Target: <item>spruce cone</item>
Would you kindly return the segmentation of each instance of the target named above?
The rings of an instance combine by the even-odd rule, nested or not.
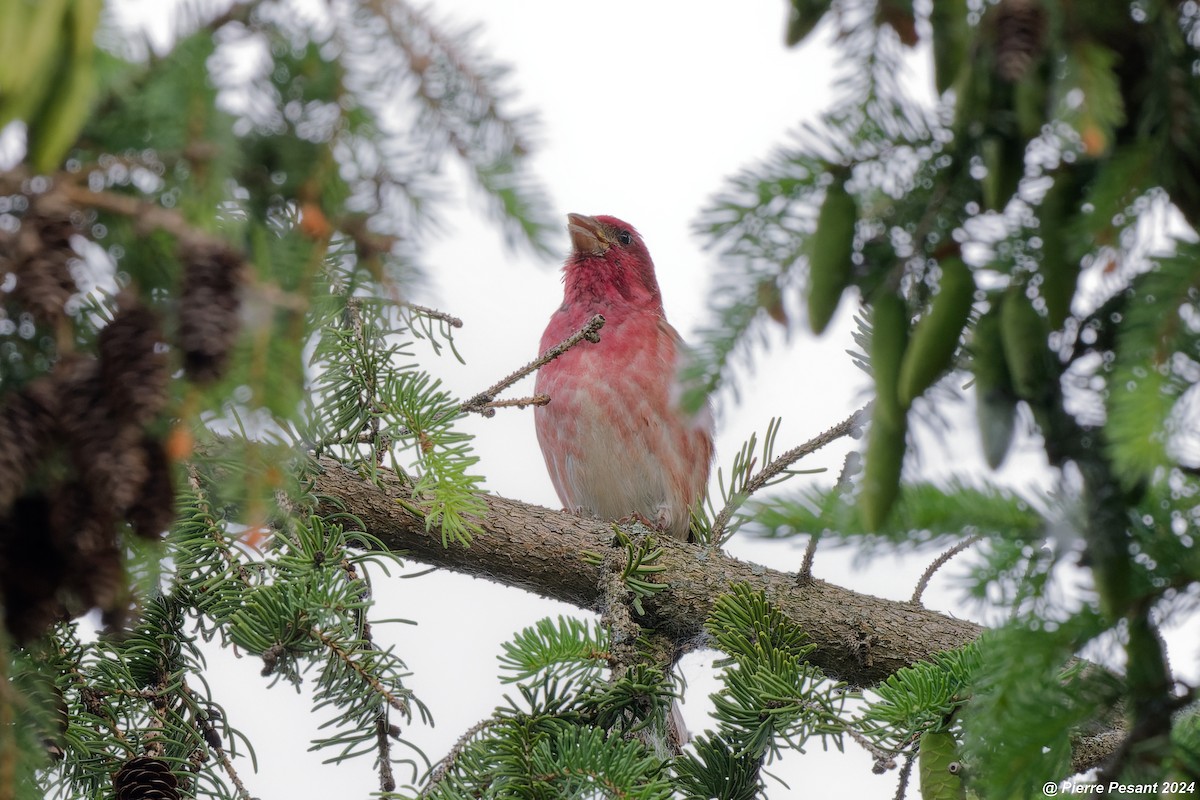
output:
[[[141,487],[137,498],[126,514],[126,518],[133,528],[135,534],[142,538],[156,540],[171,526],[175,518],[175,495],[172,466],[162,442],[148,436],[143,438],[141,445],[147,469],[147,477]]]
[[[1011,83],[1019,82],[1036,62],[1043,58],[1048,22],[1048,16],[1040,0],[1002,0],[995,8],[995,71],[1000,78]]]
[[[107,503],[93,495],[83,482],[75,481],[54,485],[49,492],[50,503],[48,535],[62,564],[62,571],[55,596],[61,618],[75,617],[97,606],[106,612],[120,608],[127,600],[126,582],[120,552],[117,548],[115,522]]]
[[[242,278],[242,260],[236,252],[226,247],[192,245],[181,252],[181,260],[187,265],[180,298],[179,327],[179,344],[184,354],[184,368],[192,380],[203,383],[217,379],[223,373],[238,332],[240,302],[238,292]]]
[[[27,477],[36,465],[57,428],[59,412],[56,389],[52,378],[44,377],[32,382],[19,391],[9,394],[0,409],[0,516],[4,515],[18,495],[23,492]]]
[[[123,764],[113,777],[114,800],[180,800],[181,795],[178,789],[178,780],[166,762],[156,758],[145,756],[139,756],[130,759]]]
[[[16,240],[13,269],[18,279],[12,293],[13,298],[40,321],[50,324],[57,322],[63,316],[65,303],[77,290],[69,268],[69,261],[75,255],[70,245],[70,237],[76,230],[70,218],[69,209],[48,208],[46,203],[40,203],[22,221]]]
[[[2,591],[6,627],[18,642],[26,642],[38,637],[51,625],[66,614],[57,595],[69,568],[67,556],[60,551],[52,531],[52,506],[45,494],[23,496],[14,503],[9,514],[0,519],[0,587]]]
[[[140,428],[116,417],[107,400],[100,364],[92,359],[79,358],[61,361],[55,372],[59,387],[61,406],[60,420],[75,469],[91,498],[107,512],[104,516],[109,519],[120,518],[134,503],[141,487],[146,480],[148,467],[140,444],[142,436]]]
[[[100,360],[75,355],[61,358],[53,372],[8,395],[0,409],[0,585],[6,626],[20,642],[36,638],[55,622],[99,606],[108,622],[120,625],[129,611],[129,593],[117,541],[117,521],[127,517],[140,537],[157,538],[174,520],[174,497],[170,464],[161,444],[147,437],[141,426],[159,413],[167,400],[168,367],[158,345],[161,338],[157,316],[147,308],[127,307],[99,335]],[[69,455],[75,476],[35,486],[29,481],[44,453],[55,450],[60,444]]]
[[[121,519],[135,503],[149,478],[149,467],[146,453],[141,446],[142,432],[133,426],[95,430],[92,436],[72,442],[72,455],[80,476],[97,503],[102,504],[110,519]]]
[[[169,371],[165,352],[159,350],[158,346],[163,340],[159,316],[153,310],[139,305],[122,309],[99,334],[98,343],[103,399],[115,418],[141,426],[152,420],[165,406],[168,398]]]
[[[55,529],[66,557],[67,569],[59,595],[67,616],[76,617],[93,608],[100,608],[105,627],[111,630],[125,627],[131,607],[131,596],[116,536],[116,524],[107,505],[94,499],[82,483],[72,483],[58,488],[55,498],[62,510],[52,515]]]

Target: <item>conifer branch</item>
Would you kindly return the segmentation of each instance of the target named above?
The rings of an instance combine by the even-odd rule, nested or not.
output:
[[[559,357],[584,341],[595,343],[599,341],[599,331],[605,323],[604,316],[596,314],[583,327],[532,361],[461,404],[460,409],[462,413],[476,412],[488,417],[494,415],[495,397],[518,381]],[[535,402],[540,395],[528,401],[510,401],[509,405],[520,405],[524,402],[535,405],[543,405],[550,400]]]
[[[429,779],[418,796],[427,798],[440,784],[454,767],[457,760],[473,738],[480,733],[496,724],[497,720],[493,716],[482,720],[471,726],[462,734],[440,762],[431,771]]]
[[[794,575],[751,564],[706,549],[704,559],[697,558],[701,547],[663,538],[655,542],[661,551],[655,563],[663,590],[643,598],[644,624],[684,641],[687,650],[704,645],[703,629],[715,599],[739,581],[766,592],[769,600],[806,632],[818,647],[815,663],[831,677],[855,685],[869,685],[907,664],[972,641],[982,629],[978,625],[922,609],[861,594],[816,579],[797,588]],[[387,469],[378,470],[373,482],[329,456],[320,456],[312,483],[318,513],[335,513],[360,519],[366,532],[390,551],[404,552],[411,559],[535,592],[588,610],[601,608],[603,564],[581,555],[611,550],[613,525],[493,495],[483,496],[487,512],[480,518],[481,532],[468,547],[444,547],[438,528],[427,529],[424,516],[411,508],[411,487]]]
[[[441,321],[456,329],[464,327],[462,319],[438,310],[411,302],[403,302],[404,307],[412,311],[427,317]]]
[[[352,654],[330,636],[315,626],[311,631],[313,638],[321,642],[329,651],[332,655],[344,664],[366,684],[387,704],[398,711],[406,715],[410,714],[410,708],[407,701],[399,697],[381,683],[378,678],[373,675],[352,658]]]
[[[883,600],[815,579],[797,586],[796,576],[749,563],[691,544],[666,539],[656,542],[662,551],[656,562],[664,589],[642,600],[646,614],[636,621],[674,639],[681,653],[707,645],[704,627],[716,599],[740,582],[760,591],[816,645],[809,660],[829,677],[856,686],[871,686],[904,667],[975,640],[982,631],[980,625],[901,602]],[[374,484],[329,456],[318,457],[312,483],[318,513],[352,515],[362,521],[365,532],[389,551],[401,551],[411,559],[518,588],[594,611],[603,605],[602,566],[580,556],[586,552],[604,552],[612,543],[611,525],[493,495],[483,497],[487,511],[478,518],[481,529],[469,546],[444,546],[438,526],[427,529],[424,516],[409,509],[412,488],[386,468],[376,471]],[[1124,738],[1116,729],[1077,740],[1073,767],[1081,771],[1103,763]]]
[[[104,694],[89,685],[85,676],[76,665],[72,665],[67,672],[72,682],[79,690],[81,701],[90,714],[104,719],[109,732],[131,755],[134,751],[133,746],[118,725],[116,720],[105,705],[98,700]]]
[[[841,422],[806,442],[783,453],[766,465],[757,473],[749,477],[739,491],[731,491],[729,498],[712,525],[709,540],[717,545],[727,539],[727,528],[736,510],[754,493],[767,486],[798,460],[817,451],[831,443],[860,429],[869,411],[869,405],[859,409]]]
[[[194,722],[208,746],[214,751],[218,760],[226,774],[230,779],[240,800],[251,800],[251,796],[240,777],[228,753],[222,744],[222,739],[212,720],[212,709],[208,709],[203,717],[196,713],[193,718]],[[194,694],[185,680],[181,685],[182,692],[195,703]]]
[[[893,797],[896,800],[903,800],[907,795],[907,790],[911,777],[913,766],[915,762],[917,754],[915,746],[907,752],[903,765],[901,767],[896,791]]]
[[[358,298],[347,297],[344,316],[352,331],[354,340],[361,352],[368,352],[370,345],[365,336],[361,310],[361,302]],[[385,456],[391,448],[391,440],[387,436],[380,440],[380,415],[372,412],[369,422],[370,430],[368,443],[374,447],[378,444],[374,454],[377,465],[382,464]],[[376,393],[374,381],[369,380],[361,382],[369,388],[370,395],[366,399],[366,403],[373,412],[379,412],[379,401]],[[351,369],[357,371],[357,367],[352,365]]]
[[[188,464],[188,485],[196,496],[197,502],[205,508],[204,521],[205,525],[222,559],[230,570],[245,587],[249,588],[253,586],[248,569],[235,555],[233,549],[223,535],[211,510],[206,494],[202,487],[202,482],[198,471],[194,464]]]
[[[983,539],[982,535],[976,534],[962,540],[937,557],[926,569],[921,576],[915,588],[910,601],[913,605],[921,605],[921,597],[934,573],[944,565],[952,558]]]

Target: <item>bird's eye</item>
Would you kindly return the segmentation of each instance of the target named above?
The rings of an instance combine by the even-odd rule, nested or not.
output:
[[[621,245],[628,245],[632,243],[632,236],[630,232],[622,230],[618,233],[617,238]]]

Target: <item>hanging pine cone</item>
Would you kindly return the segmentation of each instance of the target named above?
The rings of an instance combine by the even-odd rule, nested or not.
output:
[[[186,268],[180,299],[179,324],[179,345],[183,352],[185,369],[191,380],[202,383],[215,380],[223,373],[238,332],[240,299],[239,290],[243,275],[242,258],[229,247],[209,245],[189,245],[181,251],[181,258]]]
[[[114,800],[179,800],[181,795],[178,789],[178,780],[166,762],[156,758],[145,756],[139,756],[130,759],[123,764],[113,777]]]
[[[995,54],[995,73],[1004,80],[1013,83],[1019,82],[1044,55],[1048,21],[1048,16],[1040,0],[1003,0],[994,8]]]
[[[120,300],[122,309],[99,334],[98,343],[102,389],[105,403],[115,419],[143,425],[152,420],[165,406],[168,398],[169,373],[166,354],[159,346],[164,339],[158,314],[151,309],[138,305],[127,295]]]
[[[172,467],[163,442],[146,435],[142,441],[141,446],[147,467],[147,478],[141,487],[136,500],[126,513],[126,518],[138,537],[156,541],[171,525],[175,518],[175,492]]]
[[[71,220],[69,207],[52,206],[43,197],[22,220],[15,244],[12,267],[17,279],[12,294],[13,299],[42,322],[52,324],[63,316],[65,303],[77,289],[70,272],[69,261],[76,256],[70,245],[70,236],[78,231]]]
[[[17,496],[24,491],[26,479],[37,464],[48,443],[57,431],[59,412],[58,393],[52,377],[44,377],[31,382],[19,391],[8,394],[0,410],[0,517],[5,514]]]
[[[69,568],[68,557],[59,548],[52,531],[52,504],[45,494],[24,495],[15,502],[7,515],[0,518],[0,587],[2,591],[5,627],[18,642],[26,642],[38,637],[51,625],[66,615],[57,595]]]
[[[116,628],[123,624],[130,608],[130,594],[117,539],[116,518],[108,500],[94,495],[82,480],[56,485],[52,490],[51,534],[64,559],[65,569],[57,595],[68,616],[77,616],[93,608],[99,608],[103,613],[106,624]]]
[[[115,427],[95,431],[93,435],[71,441],[72,456],[80,476],[97,502],[105,505],[106,515],[113,519],[122,519],[137,500],[143,486],[149,480],[149,467],[145,450],[141,447],[142,433],[137,427]]]
[[[0,409],[0,582],[6,626],[20,642],[38,638],[53,623],[99,606],[110,625],[122,625],[130,607],[130,596],[117,539],[117,521],[126,517],[140,536],[156,539],[174,518],[174,495],[170,464],[161,444],[147,436],[141,426],[159,413],[167,401],[168,368],[159,346],[161,336],[157,314],[123,300],[123,309],[99,335],[99,360],[79,355],[63,356],[52,372],[7,395]],[[69,455],[74,476],[34,486],[29,483],[44,453],[59,446]]]
[[[142,437],[141,428],[117,417],[106,400],[105,385],[97,360],[80,357],[61,360],[54,373],[60,392],[61,412],[60,421],[73,465],[88,492],[109,519],[120,519],[137,498],[140,488],[147,479],[148,468],[143,450],[139,447]]]

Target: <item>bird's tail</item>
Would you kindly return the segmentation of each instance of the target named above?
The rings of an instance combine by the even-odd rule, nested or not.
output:
[[[667,720],[667,740],[677,755],[690,740],[690,734],[688,730],[678,701],[672,701]]]
[[[686,726],[678,701],[673,701],[666,716],[665,727],[657,725],[648,727],[642,730],[639,738],[654,752],[656,756],[664,760],[677,756],[682,752],[682,748],[690,741],[690,734]]]

